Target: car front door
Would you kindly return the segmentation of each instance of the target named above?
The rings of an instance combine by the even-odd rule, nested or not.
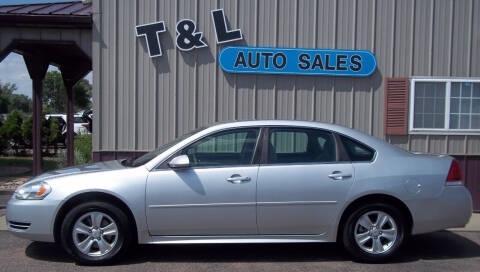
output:
[[[148,228],[151,235],[234,235],[257,234],[256,215],[256,188],[258,169],[258,164],[254,164],[255,151],[260,133],[260,128],[240,128],[215,133],[201,139],[181,150],[175,155],[187,155],[191,164],[183,169],[173,169],[164,166],[151,172],[147,180],[146,197],[146,208]]]
[[[338,147],[335,136],[331,132],[315,129],[281,127],[277,128],[270,128],[263,142],[264,150],[264,158],[259,170],[257,189],[257,211],[259,234],[289,234],[320,235],[328,233],[340,210],[348,192],[354,180],[354,169],[349,161],[340,161]]]

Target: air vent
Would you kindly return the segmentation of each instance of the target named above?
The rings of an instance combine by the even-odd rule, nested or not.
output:
[[[9,227],[13,229],[22,230],[27,230],[30,226],[32,224],[28,223],[18,222],[12,221],[7,222],[9,223]]]

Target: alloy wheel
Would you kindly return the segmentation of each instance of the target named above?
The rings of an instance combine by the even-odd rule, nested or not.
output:
[[[397,241],[398,233],[397,225],[392,216],[382,211],[370,211],[360,216],[355,225],[354,232],[355,241],[360,248],[364,251],[371,254],[381,254],[390,250]]]
[[[118,240],[118,235],[119,231],[116,222],[108,215],[102,212],[96,211],[89,212],[79,217],[75,223],[72,230],[73,241],[76,248],[81,252],[86,255],[94,257],[100,257],[105,255],[113,249]]]

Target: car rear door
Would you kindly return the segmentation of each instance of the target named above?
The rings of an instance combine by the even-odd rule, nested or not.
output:
[[[348,192],[354,180],[354,170],[350,161],[341,161],[336,138],[334,134],[330,132],[317,129],[282,127],[269,128],[263,140],[263,161],[259,169],[257,192],[257,221],[260,234],[298,234],[319,235],[327,232],[336,219]]]
[[[163,167],[150,173],[147,180],[146,199],[146,208],[148,228],[151,235],[234,235],[257,234],[256,215],[256,192],[258,165],[253,163],[254,156],[260,133],[260,128],[240,128],[215,133],[205,137],[178,152],[177,155],[188,155],[191,167],[173,170],[167,167]]]

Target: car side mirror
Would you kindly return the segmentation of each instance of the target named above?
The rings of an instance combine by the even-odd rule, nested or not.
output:
[[[190,165],[189,157],[186,155],[181,155],[174,157],[168,164],[170,168],[174,169],[185,168],[189,167]]]

